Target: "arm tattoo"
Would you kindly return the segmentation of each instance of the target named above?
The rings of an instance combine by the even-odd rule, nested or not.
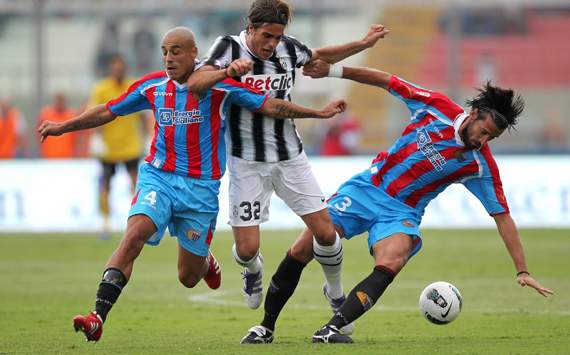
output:
[[[295,108],[283,103],[280,103],[275,106],[276,111],[275,118],[304,118],[309,117],[308,112],[297,110]]]

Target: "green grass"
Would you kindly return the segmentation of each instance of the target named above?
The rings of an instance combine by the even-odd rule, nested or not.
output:
[[[310,344],[310,335],[330,318],[330,311],[321,293],[322,277],[318,264],[313,263],[307,267],[296,292],[280,317],[274,345],[240,346],[239,341],[248,328],[261,320],[264,311],[247,309],[242,299],[240,269],[234,262],[230,252],[232,239],[229,233],[217,233],[212,247],[223,267],[223,282],[219,291],[211,291],[202,284],[193,289],[186,289],[177,282],[176,247],[174,238],[166,238],[160,247],[146,247],[136,264],[132,279],[108,318],[102,341],[96,344],[84,342],[83,336],[72,331],[71,319],[75,314],[88,312],[93,306],[96,289],[106,260],[118,243],[118,236],[105,242],[89,235],[0,235],[0,354],[75,354],[82,353],[117,354],[345,354],[434,354],[531,354],[570,353],[570,230],[526,230],[522,232],[530,270],[544,285],[553,289],[556,294],[547,299],[516,284],[511,261],[496,232],[489,230],[427,230],[424,235],[424,248],[406,267],[374,308],[358,321],[353,345]],[[437,280],[450,281],[458,287],[464,298],[463,312],[454,323],[444,326],[432,325],[422,318],[417,309],[417,300],[424,285]],[[367,253],[365,236],[345,243],[344,283],[347,292],[372,270],[372,259]],[[296,232],[267,232],[263,234],[262,247],[266,263],[265,287],[285,251],[296,236]]]

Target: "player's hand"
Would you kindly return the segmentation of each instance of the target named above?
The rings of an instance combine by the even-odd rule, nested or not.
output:
[[[537,281],[529,275],[524,273],[517,277],[517,282],[522,286],[529,286],[533,288],[540,294],[545,297],[554,294],[551,290],[543,286]]]
[[[374,24],[372,25],[371,25],[369,30],[365,37],[362,40],[365,46],[365,47],[369,48],[374,46],[379,39],[384,38],[389,32],[390,34],[390,30],[384,27],[383,25],[379,24]]]
[[[226,71],[226,75],[230,77],[237,77],[245,75],[247,73],[252,70],[253,66],[253,62],[249,60],[241,58],[237,59],[230,63],[230,65],[225,69]]]
[[[328,76],[329,71],[330,67],[330,63],[320,59],[316,59],[311,61],[305,65],[304,64],[303,71],[303,75],[308,76],[315,79],[324,77]]]
[[[44,121],[38,126],[38,131],[40,135],[40,141],[43,142],[49,136],[59,136],[64,133],[61,124],[55,122],[49,121]]]
[[[337,101],[333,101],[326,106],[320,111],[320,115],[319,118],[330,118],[336,115],[345,111],[347,107],[347,103],[343,100],[335,100]]]

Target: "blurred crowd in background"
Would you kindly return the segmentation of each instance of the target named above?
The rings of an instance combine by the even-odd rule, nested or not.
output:
[[[527,105],[516,135],[509,135],[492,145],[498,153],[570,153],[570,121],[564,114],[570,111],[570,42],[565,36],[570,32],[570,2],[504,1],[459,6],[453,1],[440,1],[432,6],[413,1],[292,1],[296,16],[287,31],[312,48],[363,37],[371,23],[382,23],[393,31],[375,47],[347,61],[346,65],[363,65],[391,72],[427,88],[443,91],[459,102],[473,95],[475,88],[489,80],[501,86],[512,87],[524,95]],[[34,128],[43,120],[62,121],[71,118],[94,103],[94,92],[103,79],[113,75],[112,64],[118,57],[122,58],[127,81],[147,73],[161,69],[161,36],[168,28],[178,25],[188,26],[195,32],[202,57],[218,35],[238,33],[244,27],[248,1],[127,0],[99,1],[65,0],[0,0],[0,158],[82,158],[100,154],[97,131],[53,138],[40,145]],[[408,117],[403,105],[380,90],[335,79],[314,80],[301,78],[292,99],[300,103],[317,107],[330,98],[345,97],[351,108],[346,114],[326,122],[306,120],[298,124],[307,151],[313,155],[347,155],[372,153],[385,148],[400,132]],[[148,114],[133,128],[148,144],[153,120]]]

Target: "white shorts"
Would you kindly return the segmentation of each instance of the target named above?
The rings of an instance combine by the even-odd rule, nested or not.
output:
[[[270,200],[274,191],[288,206],[297,215],[302,216],[325,209],[325,197],[320,188],[311,169],[306,154],[303,152],[293,159],[277,162],[263,162],[249,161],[232,156],[228,156],[228,170],[230,175],[229,192],[229,204],[230,217],[229,224],[236,227],[257,225],[268,220]]]

